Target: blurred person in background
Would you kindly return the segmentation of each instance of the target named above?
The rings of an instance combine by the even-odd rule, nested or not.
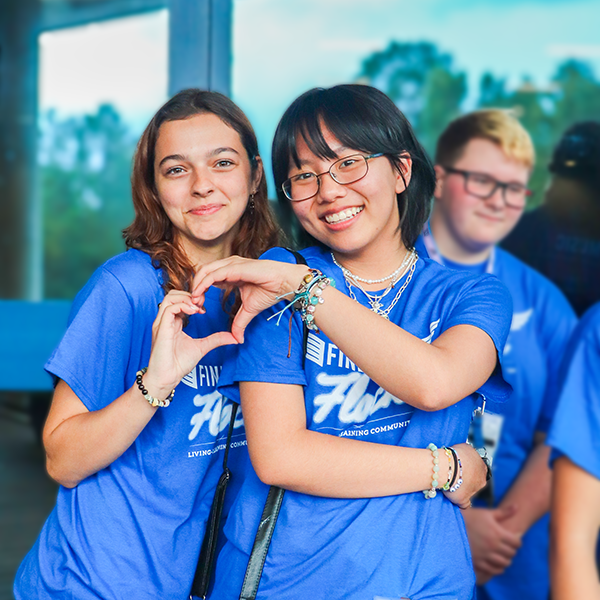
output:
[[[600,122],[589,121],[576,124],[566,131],[556,147],[549,167],[552,177],[541,206],[525,214],[515,229],[502,243],[503,247],[552,280],[563,291],[579,316],[600,298],[600,193]]]
[[[596,304],[582,318],[570,342],[561,374],[560,397],[554,421],[547,442],[553,449],[552,457],[554,470],[551,527],[552,600],[595,599],[600,598],[600,583],[598,569],[600,562],[599,532],[600,528],[600,304]]]
[[[134,161],[132,183],[135,219],[124,232],[128,251],[113,258],[98,269],[74,301],[67,332],[45,367],[55,380],[55,392],[43,435],[48,472],[60,485],[56,506],[17,573],[14,588],[16,600],[69,598],[108,599],[186,598],[189,594],[215,488],[222,471],[223,449],[232,413],[232,403],[223,399],[216,388],[221,367],[233,351],[235,341],[228,330],[234,295],[224,298],[216,287],[209,291],[205,314],[199,314],[188,292],[195,270],[204,263],[236,253],[255,258],[278,240],[278,231],[270,214],[265,178],[253,129],[241,110],[222,94],[191,89],[178,93],[156,113],[140,139]],[[237,415],[233,428],[236,445],[229,457],[234,486],[239,482],[240,463],[247,459],[242,414]]]
[[[471,434],[477,446],[485,445],[493,459],[493,477],[484,494],[464,513],[478,584],[478,598],[500,600],[514,597],[547,600],[549,590],[548,553],[548,513],[550,502],[551,471],[548,466],[549,450],[543,443],[555,409],[549,394],[555,383],[556,372],[576,319],[572,308],[557,287],[541,275],[496,245],[515,227],[523,212],[529,192],[527,185],[534,163],[534,149],[529,135],[515,118],[505,111],[490,109],[473,112],[454,120],[439,137],[435,157],[437,180],[431,217],[417,244],[419,250],[447,267],[477,274],[493,273],[506,285],[512,296],[514,309],[510,334],[502,356],[505,376],[514,389],[512,397],[503,405],[488,400],[483,415],[475,415]]]

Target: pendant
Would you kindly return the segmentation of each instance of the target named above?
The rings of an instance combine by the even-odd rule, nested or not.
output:
[[[378,300],[380,299],[375,299],[374,301],[370,301],[371,309],[372,310],[376,313],[380,314],[381,313],[382,303]]]

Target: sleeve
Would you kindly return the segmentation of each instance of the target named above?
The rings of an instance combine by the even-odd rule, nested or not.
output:
[[[444,331],[458,325],[472,325],[484,331],[492,339],[498,355],[498,365],[486,383],[476,391],[484,397],[497,402],[505,402],[512,393],[512,387],[503,379],[501,364],[503,351],[510,329],[513,308],[511,295],[505,286],[493,275],[485,275],[477,278],[470,286],[465,288],[452,309],[444,324]]]
[[[546,354],[547,372],[546,385],[543,404],[535,430],[548,433],[555,413],[558,400],[557,390],[559,386],[559,375],[560,367],[564,357],[566,348],[577,323],[577,318],[569,303],[557,288],[549,298],[541,322],[543,330],[540,334],[542,338],[543,348]]]
[[[101,267],[80,292],[74,301],[65,335],[45,366],[46,371],[52,375],[56,385],[58,379],[64,380],[90,411],[104,408],[125,391],[126,371],[130,356],[133,325],[133,312],[130,300],[121,284],[113,274]]]
[[[575,332],[565,355],[566,359],[561,370],[561,380],[559,401],[547,442],[553,449],[550,462],[561,456],[567,456],[571,461],[600,480],[600,313],[598,309],[594,319],[583,318]]]
[[[280,319],[278,314],[290,301],[284,300],[269,309],[262,312],[253,319],[246,330],[244,344],[238,348],[237,359],[224,366],[219,382],[219,391],[225,396],[239,403],[239,393],[238,382],[249,381],[288,384],[307,385],[303,365],[303,325],[299,315],[292,312],[291,308],[282,313]],[[260,259],[276,260],[282,262],[295,263],[294,255],[281,248],[275,248],[264,254]]]

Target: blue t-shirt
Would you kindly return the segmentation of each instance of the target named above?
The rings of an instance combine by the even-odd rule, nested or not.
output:
[[[497,442],[493,460],[493,481],[494,505],[497,506],[520,473],[534,446],[535,431],[546,433],[552,420],[556,404],[553,391],[557,384],[557,374],[570,336],[576,323],[576,316],[562,292],[546,278],[504,250],[496,247],[493,262],[493,272],[508,289],[512,297],[514,310],[509,336],[503,352],[504,377],[513,387],[514,392],[508,403],[499,404],[491,400],[487,404],[484,419],[484,440]],[[532,600],[547,600],[549,593],[548,547],[548,516],[546,515],[531,527],[523,538],[523,544],[515,556],[510,567],[501,575],[494,578],[476,594],[480,600],[490,598],[496,600],[526,597]],[[472,266],[447,261],[443,258],[444,265],[454,269],[471,270]],[[421,236],[416,245],[421,252],[427,252]],[[483,501],[474,501],[474,505],[487,506]]]
[[[331,499],[286,491],[258,592],[258,598],[296,599],[301,598],[360,599],[409,597],[413,600],[435,597],[441,599],[472,598],[474,580],[467,538],[460,510],[440,494],[428,501],[419,493],[364,499]],[[236,383],[243,380],[303,385],[308,429],[326,434],[385,444],[424,448],[432,442],[439,446],[465,442],[472,414],[481,399],[476,392],[454,405],[434,413],[413,408],[377,385],[342,353],[323,333],[309,332],[304,369],[302,362],[303,326],[297,313],[292,320],[291,354],[288,359],[289,327],[266,319],[281,308],[281,304],[257,316],[250,325],[236,362],[225,366],[220,383],[227,397],[240,398]],[[504,347],[510,324],[512,308],[509,294],[495,277],[477,277],[445,269],[428,259],[419,258],[412,280],[390,314],[390,320],[429,344],[444,331],[459,324],[471,324],[487,332],[498,350]],[[237,599],[268,489],[250,468],[225,529],[227,541],[218,559],[215,589],[211,598],[222,600]],[[333,264],[330,253],[316,247],[302,251],[309,265],[336,279],[337,289],[348,294],[341,270]],[[478,392],[501,402],[509,396],[510,390],[498,370]],[[264,258],[294,263],[294,257],[282,248],[269,251]],[[383,301],[385,309],[395,296],[398,286]]]
[[[222,471],[222,461],[232,406],[216,389],[223,363],[232,356],[232,347],[221,347],[207,354],[177,387],[172,405],[158,410],[132,445],[114,462],[70,489],[60,486],[56,504],[32,550],[26,556],[17,574],[14,590],[16,600],[53,599],[149,600],[186,598],[189,593],[216,483]],[[66,382],[90,411],[104,408],[134,384],[136,371],[148,364],[151,347],[151,328],[163,295],[161,271],[153,266],[148,254],[131,249],[102,265],[75,299],[66,334],[46,365],[48,372]],[[228,316],[222,309],[219,291],[212,289],[206,299],[207,314],[192,316],[185,331],[195,339],[228,328]],[[239,485],[247,453],[242,415],[237,413],[230,463],[233,472],[232,487]]]
[[[560,375],[560,384],[557,389],[559,399],[555,417],[546,443],[553,448],[551,457],[552,461],[561,456],[566,456],[575,464],[600,480],[600,303],[597,303],[584,314],[570,341]],[[600,569],[600,535],[597,550],[597,563]]]

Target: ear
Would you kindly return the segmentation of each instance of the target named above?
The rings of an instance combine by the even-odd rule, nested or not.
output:
[[[395,190],[397,195],[406,190],[410,182],[412,174],[412,160],[409,154],[399,156],[396,170],[397,172],[397,178]]]
[[[255,171],[251,185],[252,193],[256,193],[257,189],[258,189],[259,183],[263,174],[263,163],[261,157],[257,155],[255,158],[256,165],[255,167]]]
[[[434,192],[434,197],[437,201],[441,198],[443,191],[445,183],[445,179],[447,174],[444,168],[436,164],[434,167],[436,175],[436,184]]]

